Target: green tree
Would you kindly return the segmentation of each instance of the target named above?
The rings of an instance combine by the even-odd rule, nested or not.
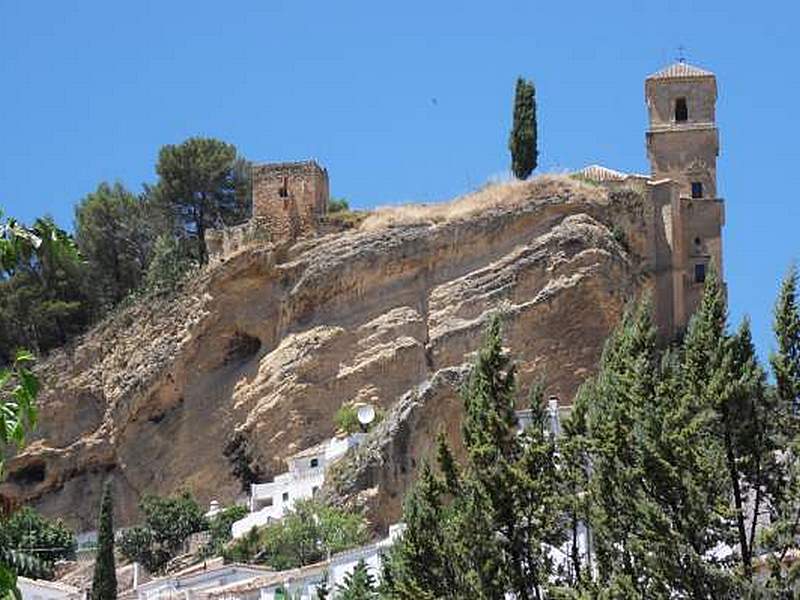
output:
[[[536,168],[538,163],[536,102],[534,83],[521,78],[517,78],[513,119],[513,126],[509,140],[509,148],[512,158],[512,171],[518,179],[527,179]]]
[[[74,534],[61,520],[52,521],[45,518],[30,507],[25,507],[7,516],[0,516],[0,545],[14,549],[36,559],[38,563],[30,570],[24,569],[19,571],[20,576],[37,577],[43,568],[51,572],[54,563],[58,560],[69,560],[74,558],[76,542]]]
[[[458,467],[447,444],[440,437],[437,453],[440,476],[424,463],[414,487],[407,497],[404,512],[407,529],[389,557],[394,590],[399,597],[459,598],[463,597],[496,598],[510,592],[519,598],[543,598],[554,568],[546,545],[561,545],[565,534],[560,496],[560,478],[554,438],[545,427],[546,418],[540,387],[531,396],[530,404],[534,423],[520,434],[515,410],[517,391],[514,365],[502,347],[500,318],[496,317],[489,324],[484,342],[462,391],[465,408],[463,435],[468,461],[463,469]]]
[[[13,355],[10,366],[0,367],[0,483],[4,477],[4,458],[14,449],[22,448],[29,432],[34,428],[36,421],[36,411],[35,402],[39,389],[38,379],[30,369],[34,357],[25,350],[17,350]],[[42,242],[35,232],[28,229],[12,219],[5,219],[0,211],[0,279],[14,274],[20,255],[35,252]],[[5,535],[0,535],[0,599],[19,598],[19,592],[16,585],[18,569],[31,569],[38,561],[14,548]],[[0,354],[0,365],[8,363],[8,357]]]
[[[377,598],[376,583],[374,576],[370,573],[364,560],[362,559],[356,565],[353,571],[345,575],[344,580],[342,584],[337,585],[337,598],[340,600],[371,600]]]
[[[253,530],[226,550],[226,555],[232,559],[241,560],[251,560],[256,556],[274,569],[279,570],[298,567],[323,560],[327,556],[366,543],[368,537],[366,524],[362,516],[325,505],[313,499],[297,500],[281,520]]]
[[[191,138],[178,145],[166,145],[160,149],[156,170],[159,177],[156,196],[161,204],[169,213],[182,234],[189,237],[193,244],[194,255],[201,264],[208,261],[205,233],[208,228],[237,223],[245,218],[248,209],[243,204],[243,186],[239,179],[246,170],[237,161],[236,148],[232,145],[212,138]]]
[[[18,348],[27,348],[43,353],[61,345],[73,336],[83,331],[91,320],[91,303],[85,292],[84,280],[86,273],[71,237],[48,218],[42,218],[28,228],[11,219],[0,225],[0,236],[3,240],[3,254],[0,272],[0,364],[10,362]]]
[[[161,235],[156,240],[154,245],[151,259],[144,277],[145,288],[151,292],[169,292],[174,290],[187,274],[196,264],[192,259],[186,244],[171,235]]]
[[[771,506],[770,525],[763,533],[761,542],[767,552],[768,580],[765,586],[768,593],[779,598],[797,597],[800,592],[800,568],[786,564],[790,551],[798,549],[800,536],[800,437],[798,433],[798,400],[800,396],[800,309],[798,305],[797,290],[798,276],[796,268],[792,266],[783,281],[775,308],[773,326],[777,342],[777,349],[769,358],[775,378],[775,392],[780,418],[780,430],[779,437],[783,453],[781,463],[784,468],[785,479],[779,493],[768,501]]]
[[[223,509],[215,515],[208,519],[208,529],[210,534],[210,538],[207,545],[203,550],[204,556],[216,556],[221,554],[225,545],[230,541],[232,536],[231,531],[233,523],[245,517],[248,513],[247,507],[242,506],[231,506]]]
[[[100,312],[104,312],[118,303],[127,295],[141,285],[150,256],[155,236],[152,211],[144,200],[129,191],[120,183],[110,184],[103,182],[97,187],[96,191],[87,195],[75,208],[75,236],[77,245],[91,272],[90,288]]]
[[[202,510],[189,492],[185,491],[173,496],[163,497],[148,495],[143,497],[139,504],[139,508],[144,517],[144,524],[125,531],[120,537],[120,551],[128,560],[141,562],[150,572],[161,572],[170,560],[179,554],[183,548],[185,542],[191,534],[207,529],[208,525]]]
[[[115,600],[117,596],[117,590],[116,567],[114,553],[113,497],[111,482],[107,481],[104,488],[98,525],[98,545],[91,591],[90,596],[92,600]]]

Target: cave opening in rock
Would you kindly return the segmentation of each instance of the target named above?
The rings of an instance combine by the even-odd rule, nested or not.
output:
[[[44,463],[33,463],[9,474],[8,480],[19,485],[28,486],[35,485],[44,481],[46,473],[46,467]]]
[[[229,341],[224,359],[223,364],[227,365],[235,363],[240,363],[245,361],[257,354],[261,347],[261,343],[260,338],[238,331],[231,336]]]

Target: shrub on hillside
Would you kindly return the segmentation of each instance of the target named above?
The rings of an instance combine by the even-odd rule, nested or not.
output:
[[[350,210],[348,200],[344,198],[330,198],[328,205],[328,213],[334,213],[345,212]]]
[[[226,549],[224,555],[228,560],[247,562],[262,562],[277,570],[293,568],[318,562],[331,554],[366,543],[368,538],[366,521],[360,515],[325,505],[316,500],[298,500],[292,509],[279,521],[253,530]]]
[[[140,511],[144,516],[144,524],[127,530],[120,536],[119,545],[121,553],[129,560],[140,562],[148,571],[156,573],[162,571],[169,561],[183,551],[184,544],[190,535],[208,529],[208,524],[201,509],[189,492],[183,492],[178,495],[169,497],[145,496],[139,504]]]
[[[231,530],[233,523],[245,517],[248,513],[247,507],[241,506],[231,506],[222,510],[208,520],[208,527],[210,535],[210,539],[207,545],[203,548],[202,552],[203,556],[217,556],[221,554],[225,545],[232,539]]]

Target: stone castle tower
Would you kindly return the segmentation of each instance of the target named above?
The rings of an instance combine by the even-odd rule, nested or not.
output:
[[[651,75],[645,80],[645,94],[649,117],[649,128],[646,135],[648,157],[651,165],[650,186],[657,211],[655,217],[660,220],[655,241],[656,281],[655,303],[657,319],[662,330],[677,333],[684,329],[699,304],[706,275],[711,267],[722,277],[721,229],[724,222],[724,204],[717,195],[716,164],[719,151],[719,137],[715,119],[717,92],[716,77],[711,73],[681,61]]]
[[[316,235],[324,223],[329,203],[329,184],[327,171],[314,161],[255,164],[251,167],[252,201],[252,219],[240,225],[210,230],[205,235],[210,258],[214,260],[221,260],[254,241],[279,243],[292,242],[300,238]]]
[[[329,199],[328,172],[313,160],[302,162],[263,164],[253,165],[251,172],[253,203],[253,217],[263,221],[272,239],[294,239],[316,232],[321,218],[326,215]]]

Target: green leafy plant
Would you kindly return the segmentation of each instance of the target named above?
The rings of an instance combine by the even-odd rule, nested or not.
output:
[[[368,538],[367,528],[363,517],[337,508],[327,506],[314,499],[298,500],[280,521],[253,530],[229,546],[225,551],[225,556],[231,560],[255,561],[265,563],[274,569],[279,570],[297,567],[320,561],[328,555],[365,543]]]
[[[231,531],[233,523],[245,517],[248,513],[247,507],[242,506],[233,506],[222,509],[219,513],[208,519],[208,528],[210,535],[209,541],[202,551],[203,556],[216,556],[221,554],[225,545],[230,541],[232,536]]]
[[[348,211],[350,210],[349,206],[349,202],[344,198],[334,198],[329,199],[328,208],[328,213],[336,213]]]
[[[29,352],[21,350],[17,353],[11,366],[0,369],[0,478],[2,478],[4,466],[3,458],[6,448],[10,446],[19,448],[23,446],[27,433],[35,426],[37,415],[35,400],[39,390],[39,381],[30,369],[34,359]]]
[[[30,570],[25,569],[19,570],[19,574],[28,577],[39,577],[43,569],[50,571],[55,561],[60,560],[73,559],[76,546],[75,534],[59,520],[54,521],[47,519],[30,507],[24,507],[6,516],[0,517],[0,545],[14,549],[36,559],[39,563]]]
[[[357,414],[357,410],[352,403],[347,402],[341,405],[334,417],[334,422],[337,428],[349,434],[355,433],[361,430],[361,426]]]
[[[348,434],[352,434],[364,431],[364,428],[358,419],[358,407],[350,402],[344,402],[334,415],[334,423],[338,429]],[[381,407],[374,407],[375,411],[375,418],[367,427],[368,430],[376,426],[384,418],[385,413]]]
[[[344,600],[369,600],[378,598],[375,578],[369,571],[365,562],[362,558],[356,565],[353,571],[345,575],[344,580],[341,584],[337,585],[337,599]]]
[[[139,504],[140,511],[144,516],[144,524],[127,530],[120,536],[119,545],[120,552],[129,560],[141,562],[150,572],[161,572],[170,560],[179,554],[189,536],[194,533],[206,530],[208,525],[202,510],[189,492],[185,491],[177,495],[168,497],[161,497],[150,495],[144,497]]]
[[[168,292],[174,290],[187,274],[196,264],[191,258],[183,244],[176,238],[170,235],[162,235],[156,240],[153,250],[152,258],[147,268],[144,278],[144,284],[147,290],[153,292]]]

